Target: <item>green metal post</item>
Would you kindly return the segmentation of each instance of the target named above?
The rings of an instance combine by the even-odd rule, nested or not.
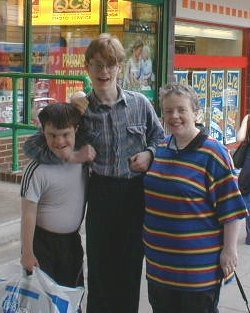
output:
[[[18,99],[17,95],[18,79],[16,78],[12,78],[13,90],[13,106],[12,119],[13,123],[12,134],[12,146],[13,144],[12,152],[13,150],[12,157],[12,171],[16,172],[17,171],[19,170],[19,165],[18,142],[18,131],[17,127],[18,117],[17,118],[18,110]]]
[[[107,9],[107,0],[101,0],[101,7],[100,24],[100,31],[101,33],[106,32],[104,33],[108,32],[107,17],[108,14]]]
[[[24,21],[26,21],[24,26],[25,36],[25,41],[24,62],[24,72],[29,73],[33,72],[32,71],[32,1],[30,0],[26,0],[25,2],[24,0],[25,6],[24,15]],[[24,114],[25,114],[24,118],[26,123],[30,124],[31,122],[31,99],[30,94],[31,96],[31,80],[26,78],[24,80]]]
[[[84,87],[84,91],[87,93],[91,92],[92,88],[92,84],[90,79],[88,75],[84,75],[83,77]]]

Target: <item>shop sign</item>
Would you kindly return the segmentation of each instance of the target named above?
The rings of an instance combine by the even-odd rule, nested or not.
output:
[[[210,135],[216,139],[220,142],[223,143],[223,139],[224,117],[223,111],[224,107],[224,71],[211,71],[210,78],[210,101],[211,105],[210,110]]]
[[[225,104],[226,102],[226,108],[225,129],[225,138],[226,144],[232,143],[236,142],[236,124],[239,113],[239,99],[240,87],[239,89],[240,83],[240,72],[238,71],[228,71],[227,74],[227,82],[226,99]]]
[[[98,25],[100,22],[100,0],[32,0],[32,25]],[[123,18],[131,18],[131,3],[126,1],[118,0],[107,0],[107,10],[108,16],[107,16],[109,24],[123,24]],[[23,25],[23,12],[19,9],[18,25]],[[23,0],[19,0],[19,8],[24,8],[23,7]]]
[[[197,122],[206,125],[206,121],[207,101],[207,88],[208,78],[207,71],[193,71],[192,76],[192,86],[194,90],[195,90],[198,96],[199,100],[200,109],[198,113],[198,115]]]

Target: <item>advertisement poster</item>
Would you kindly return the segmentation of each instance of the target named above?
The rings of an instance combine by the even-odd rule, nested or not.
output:
[[[198,115],[197,122],[203,124],[205,127],[206,123],[207,101],[207,90],[208,76],[206,71],[193,71],[192,76],[192,86],[198,95],[199,99],[200,111],[199,109]]]
[[[86,74],[84,62],[85,60],[85,54],[86,48],[72,48],[69,50],[66,48],[61,48],[60,51],[56,51],[51,53],[49,57],[49,63],[48,71],[50,74],[63,75],[78,76],[80,77]],[[83,83],[79,81],[67,80],[50,80],[50,83],[48,97],[60,102],[69,102],[70,98],[76,91],[83,90]]]
[[[174,71],[174,74],[175,82],[177,82],[184,85],[188,85],[188,71]]]
[[[223,136],[224,120],[224,116],[223,112],[224,108],[224,71],[211,71],[210,80],[210,100],[211,104],[210,119],[210,135],[222,143],[223,143]]]
[[[228,71],[227,74],[227,84],[226,97],[225,106],[226,110],[225,127],[225,138],[226,144],[232,143],[236,142],[236,126],[237,118],[240,112],[239,113],[240,83],[240,72],[238,71]]]
[[[150,101],[154,104],[156,101],[157,92],[156,91],[156,67],[157,45],[157,22],[143,21],[124,19],[124,46],[126,50],[126,58],[123,70],[119,78],[119,84],[121,84],[124,89],[139,91],[147,96]]]
[[[0,92],[0,122],[3,123],[12,123],[13,119],[13,91],[11,90],[5,90],[1,89]],[[18,122],[21,122],[23,118],[23,92],[22,90],[18,90],[18,101],[17,116]],[[9,128],[1,127],[0,126],[0,131],[6,130]]]

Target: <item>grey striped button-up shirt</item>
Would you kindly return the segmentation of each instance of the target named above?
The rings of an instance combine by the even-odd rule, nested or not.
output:
[[[89,101],[89,105],[85,113],[82,118],[76,138],[76,145],[79,147],[84,144],[91,144],[95,149],[97,154],[92,166],[93,171],[100,175],[115,177],[130,178],[140,174],[131,171],[129,167],[129,158],[142,151],[149,150],[154,154],[157,146],[164,138],[164,131],[152,105],[146,97],[140,93],[122,90],[118,86],[119,97],[116,103],[111,106],[103,104],[99,101],[93,91],[88,97]],[[48,148],[44,137],[40,132],[27,140],[24,146],[25,154],[40,163],[52,164],[63,163]]]
[[[144,151],[148,149],[154,154],[157,146],[164,137],[164,131],[151,103],[144,95],[136,92],[122,90],[118,86],[119,92],[119,97],[117,101],[114,105],[110,106],[100,103],[93,91],[89,96],[89,105],[87,110],[83,117],[78,136],[78,142],[83,143],[89,143],[95,148],[97,155],[93,163],[92,168],[95,173],[106,176],[130,178],[139,174],[132,172],[129,167],[129,158],[137,153]]]

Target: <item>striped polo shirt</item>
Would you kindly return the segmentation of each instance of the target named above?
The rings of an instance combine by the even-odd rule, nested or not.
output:
[[[223,224],[246,217],[247,213],[244,202],[238,189],[237,178],[234,172],[232,162],[227,149],[217,141],[201,133],[184,149],[178,151],[173,144],[173,136],[168,136],[162,144],[157,149],[155,158],[144,180],[145,188],[146,213],[144,227],[144,239],[147,269],[147,277],[150,281],[176,289],[191,291],[198,291],[207,290],[219,284],[223,276],[220,266],[220,254],[223,247]]]

